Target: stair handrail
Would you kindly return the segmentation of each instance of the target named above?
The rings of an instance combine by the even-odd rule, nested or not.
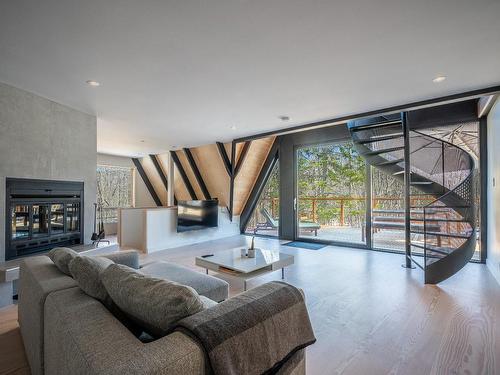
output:
[[[444,194],[437,198],[433,201],[422,207],[425,208],[432,208],[431,206],[445,197],[452,194],[470,178],[473,176],[475,167],[475,161],[468,152],[461,147],[452,143],[426,134],[416,130],[411,131],[420,135],[448,145],[453,147],[459,150],[468,157],[471,164],[471,168],[468,175],[458,184],[454,188],[450,189]],[[444,157],[444,155],[441,156]],[[444,170],[443,173],[444,175]]]
[[[441,202],[450,196],[455,195],[461,196],[457,192],[460,188],[466,184],[473,184],[473,179],[475,167],[475,161],[469,153],[461,147],[452,143],[414,130],[413,132],[423,137],[432,139],[452,147],[461,151],[461,154],[466,156],[468,158],[470,167],[469,172],[463,180],[444,194],[436,198],[431,202],[423,206],[424,244],[424,265],[427,264],[428,243],[427,234],[427,227],[426,223],[427,211],[437,207],[436,203]],[[475,235],[476,229],[475,217],[471,218],[460,214],[471,225],[472,231],[466,242],[456,248],[450,253],[451,254],[459,249],[463,246]],[[441,158],[444,158],[444,152],[441,150]],[[443,180],[445,171],[443,169]],[[444,258],[449,255],[449,254],[442,257]]]

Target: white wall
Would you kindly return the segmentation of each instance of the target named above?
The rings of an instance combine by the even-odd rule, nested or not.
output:
[[[170,207],[168,208],[138,209],[121,209],[119,228],[120,226],[119,243],[122,247],[137,249],[147,253],[188,245],[209,241],[226,237],[235,236],[240,234],[239,223],[239,216],[233,217],[232,223],[229,219],[228,210],[219,206],[218,227],[214,228],[209,228],[180,233],[177,232],[177,207]]]
[[[70,108],[28,92],[0,83],[0,263],[5,258],[5,181],[6,177],[83,181],[85,190],[84,197],[84,240],[89,243],[93,228],[93,204],[96,198],[96,117]]]
[[[487,137],[488,159],[488,187],[487,192],[488,210],[487,225],[488,237],[487,260],[487,266],[500,284],[500,184],[500,99],[499,97],[488,115],[488,130]],[[495,185],[492,184],[495,180]]]

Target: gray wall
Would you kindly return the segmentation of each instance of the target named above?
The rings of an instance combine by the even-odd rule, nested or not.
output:
[[[487,222],[488,243],[487,254],[487,266],[500,284],[500,185],[500,115],[500,99],[498,99],[488,115],[487,137],[488,161],[488,176],[487,199],[488,203]],[[493,178],[495,181],[495,186],[493,186]]]
[[[85,190],[84,203],[85,230],[84,239],[87,244],[90,240],[93,228],[93,203],[96,197],[96,117],[64,106],[28,92],[0,83],[0,262],[5,258],[5,178],[9,177],[83,181]]]

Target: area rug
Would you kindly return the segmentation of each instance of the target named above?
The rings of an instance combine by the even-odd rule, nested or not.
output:
[[[295,241],[290,241],[292,242],[285,243],[282,245],[298,248],[303,248],[311,250],[319,250],[323,248],[328,245],[323,244],[307,242]]]

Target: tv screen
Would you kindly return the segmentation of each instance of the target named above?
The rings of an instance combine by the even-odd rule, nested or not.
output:
[[[207,228],[216,227],[218,226],[218,200],[213,199],[211,200],[202,200],[180,201],[178,203],[177,228],[177,232],[182,232]]]

